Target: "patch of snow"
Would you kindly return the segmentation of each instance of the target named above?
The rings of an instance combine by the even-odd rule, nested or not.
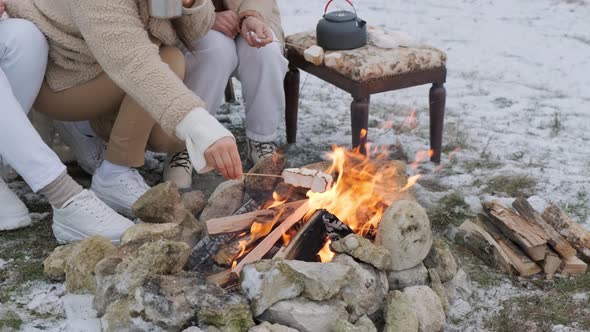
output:
[[[573,301],[583,302],[587,302],[590,298],[590,294],[588,293],[577,293],[573,295],[572,298]]]
[[[2,269],[10,262],[2,259],[1,259],[0,260],[0,269]]]

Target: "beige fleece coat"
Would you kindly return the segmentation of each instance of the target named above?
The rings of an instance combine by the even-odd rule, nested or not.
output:
[[[164,45],[177,46],[178,38],[170,20],[157,19],[149,17],[148,0],[6,0],[6,10],[11,17],[23,18],[32,21],[47,37],[50,47],[46,81],[54,91],[59,91],[83,84],[95,78],[104,71],[114,82],[136,101],[168,132],[173,134],[176,126],[193,108],[205,107],[205,103],[191,92],[166,64],[161,61],[159,54],[159,46]],[[180,25],[190,40],[198,39],[206,34],[215,21],[214,8],[210,0],[195,0],[194,7],[184,9],[184,14],[180,19]]]
[[[284,34],[281,25],[280,11],[276,0],[223,0],[223,2],[225,9],[236,11],[240,17],[249,16],[257,16],[267,23],[279,39],[280,41],[284,41]]]

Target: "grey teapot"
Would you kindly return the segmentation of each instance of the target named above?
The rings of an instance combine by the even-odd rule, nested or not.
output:
[[[328,13],[328,9],[333,0],[331,0],[326,4],[323,18],[318,22],[316,33],[318,46],[328,50],[349,50],[359,48],[367,44],[367,27],[366,22],[357,16],[356,8],[350,0],[346,0],[353,8],[354,12],[342,10]]]

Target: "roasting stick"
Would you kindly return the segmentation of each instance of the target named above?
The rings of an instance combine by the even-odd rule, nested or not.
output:
[[[302,49],[305,50],[306,48],[304,47],[289,43],[277,40],[273,40],[272,42],[278,43],[286,46],[290,46],[296,48]],[[262,42],[261,41],[258,37],[254,32],[251,31],[249,32],[250,36],[254,36],[258,42]]]
[[[268,174],[250,173],[242,173],[246,176],[250,176],[265,177],[281,178],[285,178],[281,175],[274,175]]]

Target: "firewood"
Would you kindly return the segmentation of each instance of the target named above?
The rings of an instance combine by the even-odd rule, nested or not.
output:
[[[517,214],[513,211],[502,206],[498,201],[487,203],[483,203],[484,209],[492,218],[491,219],[498,228],[509,238],[517,244],[535,261],[540,261],[544,259],[547,248],[546,244],[549,237],[542,228],[534,224],[531,224]]]
[[[540,226],[549,236],[548,243],[562,257],[567,259],[576,255],[576,251],[554,228],[545,221],[542,217],[530,204],[525,198],[518,198],[513,203],[513,208],[524,218],[530,223]]]
[[[548,248],[544,261],[540,263],[541,267],[542,267],[547,279],[552,280],[555,274],[562,264],[562,260],[556,252]]]
[[[325,57],[325,64],[327,67],[336,69],[342,67],[344,63],[344,59],[342,53],[334,52],[333,53],[327,54]]]
[[[315,256],[324,245],[326,236],[326,229],[320,214],[324,212],[319,210],[298,230],[296,237],[292,238],[287,246],[283,246],[273,258],[308,260],[309,260]],[[305,259],[299,256],[301,251],[306,251],[305,255],[307,259]]]
[[[233,268],[232,273],[237,276],[238,276],[245,265],[258,261],[264,257],[267,253],[282,236],[284,234],[293,226],[303,218],[309,211],[309,202],[306,201],[290,215],[275,229],[270,233],[249,253]]]
[[[285,209],[284,216],[288,215],[293,211],[303,204],[305,200],[296,201],[288,203],[270,209],[260,210],[239,215],[211,219],[206,222],[207,231],[209,235],[239,232],[241,231],[248,230],[252,225],[255,222],[263,223],[272,221],[284,205]]]
[[[304,56],[305,60],[317,66],[323,65],[322,64],[324,60],[324,49],[316,45],[313,45],[305,50],[304,52]]]
[[[498,244],[509,258],[519,275],[525,277],[533,275],[541,272],[541,268],[534,262],[522,251],[500,231],[488,217],[480,215],[476,221],[476,224],[486,231]]]
[[[324,192],[329,189],[333,181],[332,176],[321,171],[317,170],[313,170],[302,168],[290,168],[284,170],[282,174],[285,183],[290,184],[294,186],[299,187],[309,188],[313,192],[320,193]]]
[[[547,207],[543,213],[542,216],[544,220],[558,231],[578,252],[583,260],[590,264],[590,231],[585,229],[569,217],[557,206],[552,204]]]
[[[509,274],[514,274],[516,271],[515,267],[513,263],[493,237],[481,227],[470,220],[466,220],[459,228],[452,229],[447,233],[447,237],[456,243],[468,249],[493,268],[499,269]]]
[[[223,288],[227,288],[229,286],[234,283],[237,283],[238,279],[236,279],[234,275],[231,273],[231,269],[227,269],[211,275],[207,276],[207,279],[211,282]]]
[[[578,258],[579,257],[574,256],[563,260],[561,267],[561,273],[566,274],[572,276],[580,276],[585,274],[587,270],[588,265]]]

